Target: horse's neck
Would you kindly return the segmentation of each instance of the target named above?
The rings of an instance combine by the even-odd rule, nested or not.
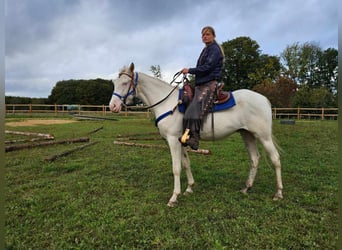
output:
[[[161,100],[167,96],[171,92],[174,87],[156,78],[147,75],[143,73],[138,73],[137,97],[141,99],[145,104],[149,106],[153,105]],[[177,105],[177,101],[178,91],[174,91],[171,96],[164,101],[160,104],[155,107],[154,108],[155,113],[166,112],[168,107],[173,105],[173,106]]]

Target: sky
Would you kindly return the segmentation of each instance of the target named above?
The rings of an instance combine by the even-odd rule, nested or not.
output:
[[[149,68],[153,65],[160,65],[163,79],[169,82],[177,71],[185,67],[194,67],[200,53],[204,46],[201,39],[201,29],[208,25],[215,27],[216,39],[219,44],[245,35],[258,42],[262,54],[280,56],[286,47],[298,42],[302,44],[308,42],[316,44],[324,50],[328,48],[338,48],[338,15],[337,0],[209,0],[96,0],[5,0],[5,96],[15,96],[45,98],[50,95],[52,89],[58,81],[73,79],[92,79],[96,78],[115,79],[120,69],[134,61],[136,71],[153,75]]]

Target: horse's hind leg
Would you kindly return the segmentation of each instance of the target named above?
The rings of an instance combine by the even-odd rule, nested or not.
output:
[[[182,165],[185,169],[185,170],[187,177],[188,184],[187,188],[184,193],[184,195],[187,195],[193,193],[194,179],[191,171],[190,164],[190,159],[189,159],[187,151],[185,147],[182,147]]]
[[[269,154],[270,156],[270,158],[275,168],[277,185],[277,191],[274,196],[273,200],[278,200],[283,198],[282,192],[283,188],[281,173],[281,167],[280,156],[276,147],[273,141],[271,135],[268,139],[264,139],[260,138],[260,142],[261,142],[265,149]]]
[[[246,149],[247,149],[249,155],[250,163],[250,171],[245,186],[241,191],[243,193],[247,194],[247,192],[252,186],[254,182],[258,167],[259,159],[260,157],[257,146],[257,142],[255,136],[250,132],[246,130],[240,130],[240,133],[244,141]]]

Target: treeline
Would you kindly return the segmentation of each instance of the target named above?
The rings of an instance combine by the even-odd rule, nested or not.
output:
[[[49,104],[48,102],[48,98],[32,98],[28,97],[10,96],[5,96],[5,103],[8,104]]]
[[[263,94],[268,97],[274,107],[337,107],[338,52],[335,48],[330,48],[323,50],[317,45],[313,43],[306,43],[302,44],[296,43],[287,46],[280,56],[272,56],[262,53],[257,42],[248,37],[239,37],[222,44],[225,54],[225,60],[223,72],[223,80],[226,84],[226,88],[232,90],[244,88],[251,89]]]
[[[222,76],[222,80],[225,84],[225,90],[233,90],[245,88],[254,90],[268,97],[271,102],[273,107],[337,107],[338,73],[338,52],[335,48],[330,48],[323,50],[317,45],[313,43],[306,43],[302,44],[296,43],[287,46],[282,53],[278,56],[263,54],[257,42],[249,37],[238,37],[234,39],[226,41],[221,44],[225,54],[225,58]],[[65,80],[57,82],[48,98],[36,98],[6,97],[6,103],[18,104],[23,103],[64,104],[99,105],[107,105],[114,89],[111,80],[97,79],[90,80]],[[159,65],[153,65],[150,70],[157,78],[162,78],[162,73]]]
[[[111,80],[106,80],[98,78],[97,79],[83,80],[66,80],[57,82],[53,88],[48,98],[48,102],[52,104],[70,104],[93,105],[108,105],[111,96],[113,92],[113,84]]]
[[[7,96],[5,100],[6,104],[70,104],[93,105],[108,105],[111,96],[113,91],[113,84],[111,80],[106,80],[98,78],[96,79],[82,80],[73,80],[75,79],[68,80],[58,81],[52,90],[50,95],[46,98],[39,98],[17,97]]]

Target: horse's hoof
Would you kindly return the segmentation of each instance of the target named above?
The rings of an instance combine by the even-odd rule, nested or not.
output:
[[[240,192],[245,195],[248,195],[248,188],[247,187],[242,189],[241,188]]]
[[[191,190],[186,190],[183,194],[184,196],[188,196],[192,194],[194,192]]]
[[[279,194],[277,192],[273,198],[274,201],[277,201],[283,199],[283,198],[282,194]]]
[[[178,203],[177,201],[173,202],[174,201],[169,201],[167,205],[169,207],[176,207]]]
[[[274,202],[275,201],[283,199],[282,190],[283,189],[278,189],[273,198]]]

